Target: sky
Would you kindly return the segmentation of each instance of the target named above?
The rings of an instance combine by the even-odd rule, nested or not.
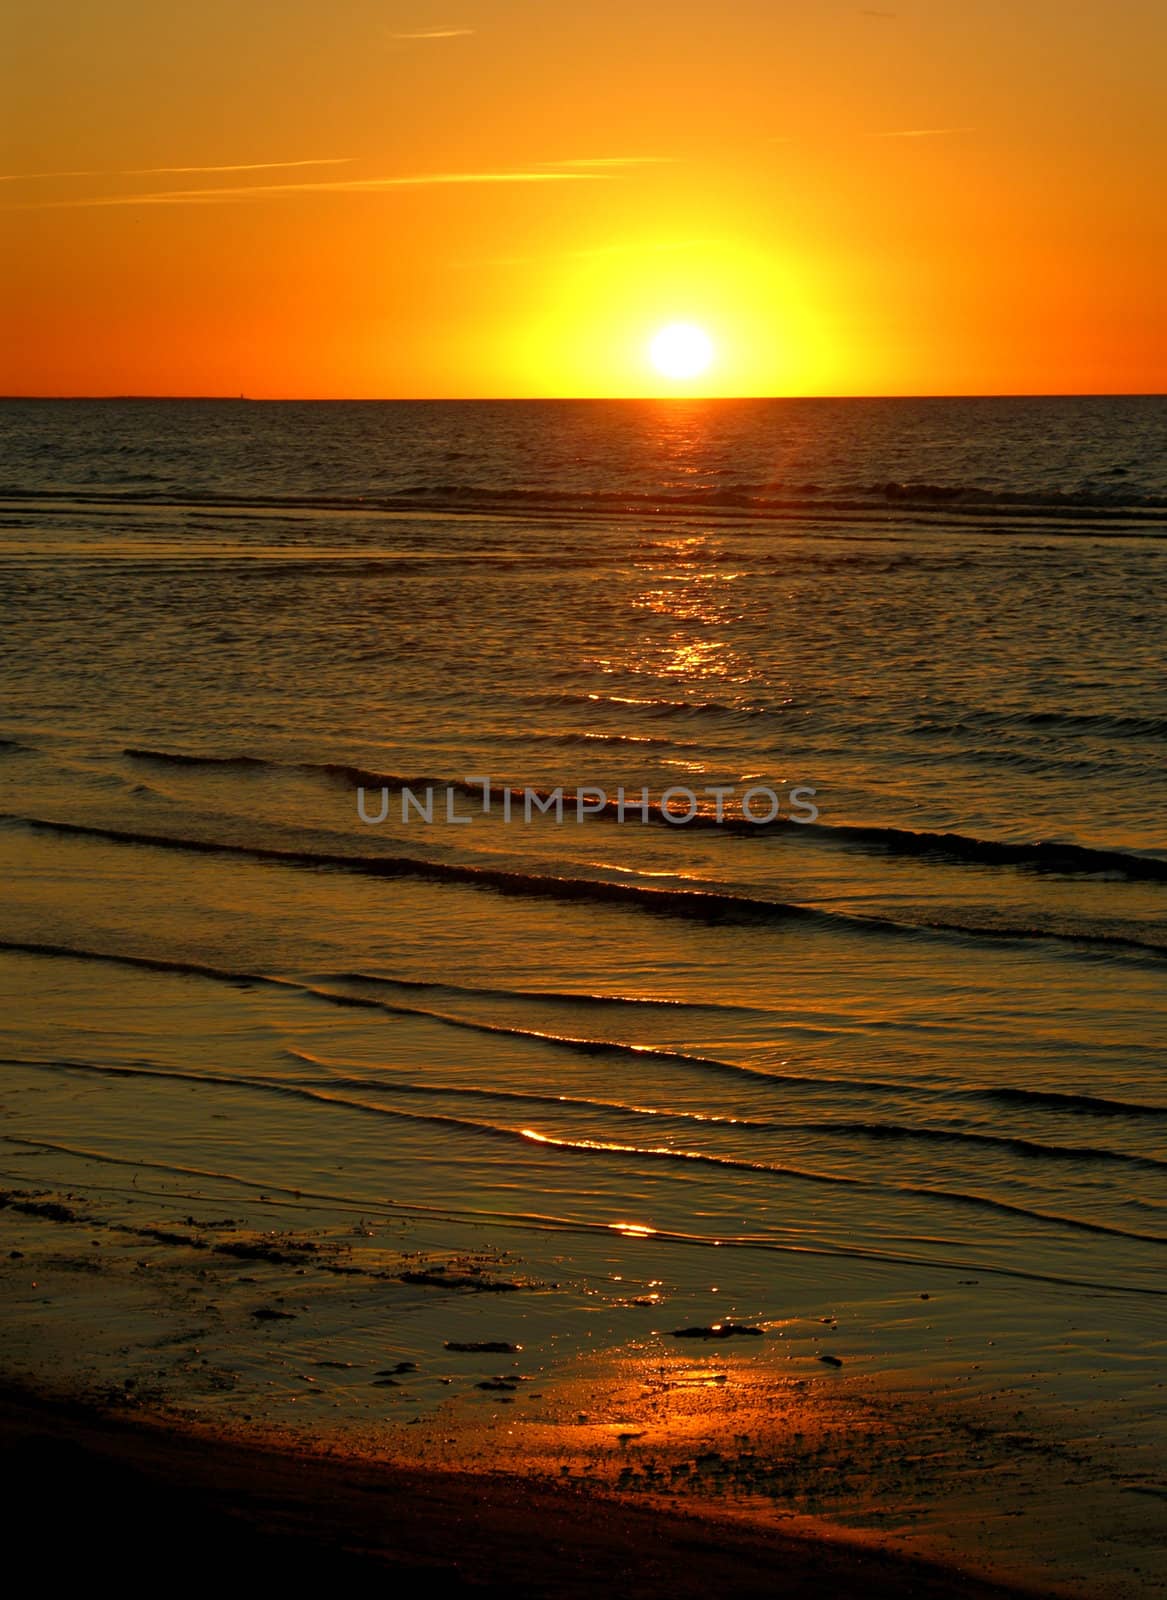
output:
[[[503,0],[8,0],[0,27],[0,393],[33,395],[172,394],[322,397],[1128,393],[1167,390],[1166,279],[1167,9],[1160,0],[883,0],[871,7],[797,0],[592,0],[586,5]],[[706,332],[714,358],[700,375],[670,379],[651,364],[653,334],[678,321]]]

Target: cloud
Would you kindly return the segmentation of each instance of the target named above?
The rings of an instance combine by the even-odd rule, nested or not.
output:
[[[391,39],[403,41],[416,41],[435,40],[473,36],[477,30],[468,28],[447,28],[406,32],[395,32],[388,34]]]
[[[0,182],[13,182],[82,177],[110,177],[151,176],[229,172],[240,172],[349,164],[353,158],[312,158],[303,160],[215,165],[171,166],[154,167],[145,169],[86,170],[0,175]]]
[[[191,174],[221,172],[237,172],[350,164],[353,158],[314,158],[296,161],[265,162],[206,166],[185,166],[159,167],[148,169],[133,169],[120,175],[140,175]]]
[[[601,174],[578,172],[515,171],[511,172],[447,173],[377,178],[171,190],[122,195],[109,195],[51,201],[33,201],[2,208],[8,210],[124,207],[160,205],[207,204],[245,200],[254,197],[311,193],[378,193],[403,188],[492,184],[525,184],[600,181]]]
[[[611,157],[577,158],[539,163],[544,167],[558,169],[573,169],[634,167],[644,165],[669,164],[674,162],[679,158],[659,156],[611,156]]]
[[[884,138],[895,138],[914,139],[965,133],[975,131],[970,127],[953,127],[949,128],[935,128],[913,129],[881,131],[873,133],[871,137]]]

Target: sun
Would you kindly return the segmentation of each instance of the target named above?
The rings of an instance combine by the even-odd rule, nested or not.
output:
[[[690,379],[704,373],[714,358],[714,346],[708,334],[701,328],[692,324],[678,322],[663,327],[653,337],[649,346],[649,356],[654,367],[665,377],[676,380]]]

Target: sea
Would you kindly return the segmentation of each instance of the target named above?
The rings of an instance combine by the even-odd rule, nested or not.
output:
[[[56,1205],[81,1230],[38,1289],[14,1259],[7,1361],[63,1379],[129,1370],[215,1415],[324,1417],[445,1417],[473,1375],[449,1345],[511,1339],[546,1385],[584,1359],[626,1373],[686,1355],[733,1352],[814,1403],[830,1390],[962,1407],[1042,1442],[1068,1484],[1090,1485],[1089,1538],[1047,1541],[1039,1571],[1098,1593],[1151,1593],[1144,1520],[1161,1505],[1167,1094],[1163,1054],[1167,964],[1167,401],[1139,398],[304,403],[151,399],[0,402],[1,1186],[30,1227]],[[1018,1502],[1005,1466],[988,1516],[1007,1572],[1034,1556],[1039,1498]],[[154,1258],[193,1320],[169,1347],[140,1306]],[[233,1274],[195,1315],[198,1273],[212,1257]],[[373,1392],[368,1375],[388,1347],[414,1371]],[[108,1256],[106,1284],[80,1320],[76,1297]],[[202,1350],[230,1380],[194,1387]]]

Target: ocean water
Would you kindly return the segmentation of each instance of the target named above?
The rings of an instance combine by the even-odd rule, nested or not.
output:
[[[123,1228],[169,1226],[193,1210],[340,1239],[357,1273],[393,1238],[428,1261],[483,1249],[533,1291],[507,1308],[548,1367],[582,1348],[656,1349],[676,1325],[738,1316],[775,1331],[835,1317],[857,1370],[899,1387],[957,1379],[988,1400],[1021,1389],[1120,1485],[1141,1490],[1148,1468],[1146,1419],[1161,1372],[1167,1108],[1162,1052],[1167,944],[1167,678],[1167,406],[1149,399],[387,404],[109,401],[0,403],[0,813],[5,1188],[77,1195]],[[436,1374],[431,1306],[460,1328],[498,1299],[430,1290],[401,1311]]]

